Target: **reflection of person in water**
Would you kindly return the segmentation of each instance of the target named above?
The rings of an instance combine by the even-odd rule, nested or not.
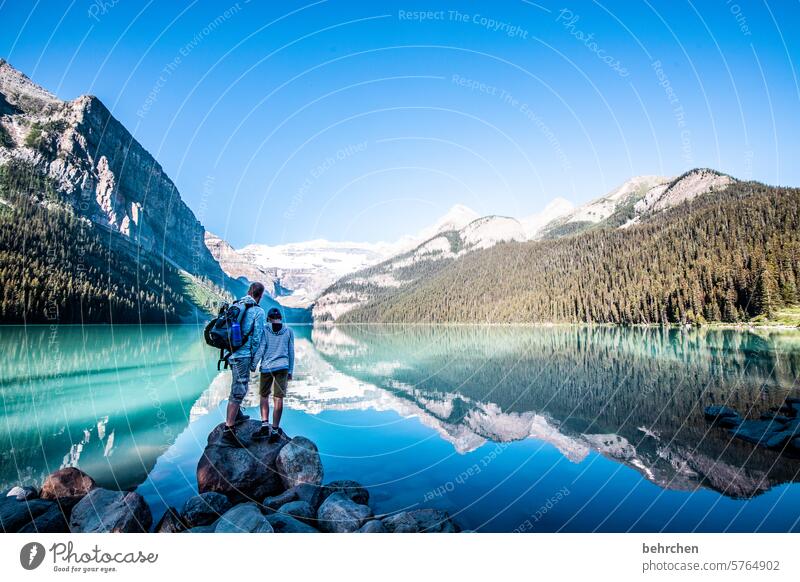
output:
[[[265,328],[261,361],[260,388],[260,405],[262,421],[262,427],[253,434],[253,439],[268,439],[273,442],[279,439],[283,431],[280,427],[280,423],[283,407],[283,400],[286,394],[289,382],[292,378],[294,363],[294,331],[283,324],[280,310],[276,308],[271,308],[267,315],[268,320]],[[272,425],[269,424],[269,398],[272,393],[274,404]]]

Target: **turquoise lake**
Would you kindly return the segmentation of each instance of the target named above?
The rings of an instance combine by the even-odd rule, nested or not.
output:
[[[480,531],[582,532],[605,531],[799,531],[800,523],[800,460],[735,439],[705,421],[701,410],[708,404],[727,404],[754,418],[800,392],[800,331],[677,330],[601,327],[385,326],[297,327],[297,368],[282,426],[290,436],[302,434],[318,443],[327,479],[356,479],[369,488],[376,513],[419,507],[446,508],[462,528]],[[196,489],[195,469],[209,431],[222,420],[230,374],[216,372],[216,352],[204,345],[200,326],[0,327],[0,414],[0,487],[40,483],[45,475],[63,466],[78,466],[107,488],[139,490],[149,502],[156,520],[168,505],[180,506]],[[258,415],[251,385],[247,413]]]

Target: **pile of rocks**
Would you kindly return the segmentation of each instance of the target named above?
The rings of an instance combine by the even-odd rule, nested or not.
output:
[[[434,509],[417,509],[389,515],[375,515],[369,504],[369,491],[356,481],[344,480],[323,484],[324,471],[316,444],[304,437],[284,438],[277,442],[252,441],[250,435],[261,426],[259,422],[251,420],[239,426],[239,437],[248,444],[246,448],[231,447],[222,441],[222,424],[212,431],[197,468],[198,494],[186,500],[181,509],[170,506],[152,530],[161,533],[201,533],[220,532],[273,533],[362,532],[366,533],[455,532],[460,530],[446,512]],[[5,532],[151,532],[152,514],[144,499],[137,492],[113,491],[98,487],[94,480],[77,468],[65,468],[50,474],[40,490],[29,487],[16,487],[5,493],[0,501],[0,524]]]
[[[142,496],[132,491],[113,491],[99,487],[91,477],[78,469],[70,467],[58,470],[47,477],[40,490],[30,487],[15,487],[5,493],[0,500],[0,524],[4,532],[75,533],[128,532],[148,532],[152,524],[151,511]]]
[[[759,419],[745,419],[735,409],[725,406],[709,406],[704,409],[705,418],[717,426],[728,429],[731,436],[757,445],[766,448],[778,450],[785,453],[800,455],[800,398],[791,397],[786,399],[781,407],[761,415]]]
[[[264,532],[293,533],[332,532],[456,532],[458,527],[445,512],[433,509],[411,510],[388,516],[376,516],[369,505],[369,492],[357,482],[346,480],[323,484],[324,471],[316,444],[304,437],[283,438],[278,442],[252,441],[250,437],[261,424],[252,420],[239,426],[240,439],[247,443],[247,448],[230,447],[222,441],[222,424],[215,428],[208,437],[208,442],[197,468],[197,476],[199,495],[189,500],[181,511],[171,507],[155,531],[185,531],[195,533],[212,532]],[[202,519],[197,518],[197,508],[205,508]]]

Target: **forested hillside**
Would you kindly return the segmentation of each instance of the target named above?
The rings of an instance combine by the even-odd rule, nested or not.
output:
[[[103,228],[76,214],[59,202],[60,196],[48,178],[22,162],[13,161],[0,167],[0,280],[3,286],[0,301],[0,323],[22,323],[177,322],[191,319],[197,307],[209,309],[227,293],[207,281],[201,281],[184,273],[149,252],[141,252],[119,233]],[[203,297],[204,301],[191,302],[187,297]]]
[[[86,95],[64,102],[0,58],[0,262],[0,323],[53,323],[170,322],[204,320],[223,302],[246,294],[247,283],[226,275],[205,244],[205,230],[162,167],[96,97]],[[289,321],[308,321],[308,310],[286,309]],[[270,307],[278,304],[266,296],[263,305]]]
[[[632,324],[701,323],[709,321],[740,322],[797,302],[800,279],[800,189],[778,188],[752,182],[737,182],[718,192],[713,192],[664,211],[654,213],[641,223],[625,228],[601,228],[555,240],[503,244],[468,255],[408,287],[383,291],[377,298],[340,316],[339,322],[579,322]]]

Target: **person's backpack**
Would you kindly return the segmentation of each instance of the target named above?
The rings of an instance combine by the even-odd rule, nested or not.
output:
[[[210,321],[206,326],[204,332],[204,337],[207,344],[220,350],[220,356],[217,366],[220,370],[220,364],[224,363],[224,369],[229,365],[228,358],[246,343],[252,333],[253,329],[246,333],[241,328],[247,310],[255,306],[255,303],[239,300],[229,305],[225,303],[221,306],[218,316]]]

